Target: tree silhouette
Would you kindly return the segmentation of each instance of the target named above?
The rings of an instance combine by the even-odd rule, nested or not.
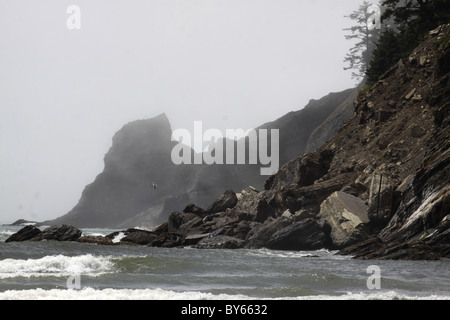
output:
[[[360,5],[359,9],[346,16],[357,23],[352,27],[343,29],[351,34],[345,35],[345,39],[350,40],[356,40],[355,44],[345,56],[344,61],[348,66],[344,67],[344,70],[352,70],[352,78],[357,80],[359,82],[364,78],[371,59],[372,53],[375,48],[382,28],[381,21],[381,6],[370,4],[367,0]]]

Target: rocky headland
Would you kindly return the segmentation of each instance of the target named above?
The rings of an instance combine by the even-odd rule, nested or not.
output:
[[[450,72],[450,25],[444,25],[429,33],[424,41],[407,59],[401,60],[393,67],[373,86],[361,90],[354,100],[354,111],[350,120],[343,125],[334,137],[305,155],[298,156],[289,161],[274,175],[268,178],[261,188],[247,187],[238,192],[233,188],[224,187],[225,192],[207,205],[187,201],[184,210],[173,210],[166,221],[151,231],[126,228],[119,243],[166,247],[191,246],[198,248],[267,248],[279,250],[313,250],[323,248],[332,249],[359,259],[431,259],[450,258]],[[54,236],[55,229],[38,233],[31,225],[18,232],[28,233],[25,240],[38,240]],[[112,239],[118,235],[113,234],[105,238]]]

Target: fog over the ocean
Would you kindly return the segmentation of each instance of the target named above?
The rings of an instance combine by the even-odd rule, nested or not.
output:
[[[20,218],[42,221],[66,214],[77,202],[83,190],[103,168],[103,157],[111,145],[112,136],[127,122],[154,117],[165,112],[173,128],[193,129],[194,120],[202,121],[204,128],[230,129],[237,128],[249,129],[274,120],[291,111],[301,109],[310,100],[355,86],[350,71],[344,71],[343,58],[353,44],[344,38],[343,28],[351,27],[352,21],[344,16],[359,8],[362,0],[160,0],[138,1],[76,0],[66,1],[0,0],[0,222],[11,222]],[[72,4],[80,8],[80,29],[69,29],[67,9]]]

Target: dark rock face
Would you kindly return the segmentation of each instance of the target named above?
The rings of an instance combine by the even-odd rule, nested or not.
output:
[[[391,217],[391,211],[392,213],[394,187],[389,178],[379,173],[373,173],[372,176],[372,180],[369,188],[368,213],[369,218],[375,226],[384,227],[389,221]]]
[[[266,248],[277,250],[314,250],[324,248],[327,241],[325,234],[317,221],[312,219],[307,219],[291,224],[278,230],[272,234],[264,245]]]
[[[200,196],[202,190],[206,195],[209,185],[205,181],[217,181],[210,168],[201,169],[204,175],[200,188],[189,185],[201,202],[190,201],[191,197],[181,193],[174,197],[181,202],[185,199],[200,206],[188,205],[183,211],[171,210],[169,220],[151,232],[145,233],[127,230],[125,235],[137,243],[165,247],[189,245],[199,248],[267,248],[283,250],[311,250],[321,248],[341,248],[341,254],[349,254],[360,259],[436,259],[450,256],[450,76],[447,61],[450,50],[450,23],[435,30],[425,40],[407,59],[401,61],[384,75],[377,84],[360,92],[355,101],[353,117],[339,131],[336,136],[310,153],[287,162],[277,173],[266,180],[263,192],[251,187],[235,189],[224,185],[219,195],[225,190],[229,190],[204,210],[206,198]],[[269,129],[276,124],[281,126],[293,119],[292,114],[265,126]],[[224,167],[220,167],[221,177],[236,178]],[[298,153],[297,147],[292,143],[289,153]],[[233,173],[245,179],[248,175],[235,170]],[[182,176],[189,182],[192,177],[184,171]],[[289,125],[292,134],[298,132]],[[292,138],[282,143],[296,141]],[[232,190],[242,190],[237,195]]]
[[[409,142],[399,137],[395,145],[389,143],[387,149],[397,162],[406,155],[406,160],[401,161],[402,166],[411,166],[410,162],[414,161],[414,167],[406,171],[394,192],[391,217],[369,247],[362,244],[343,251],[361,259],[428,259],[432,260],[444,257],[450,257],[450,195],[450,186],[449,182],[450,172],[450,102],[449,96],[450,89],[449,72],[441,68],[440,61],[450,53],[448,40],[437,46],[438,39],[448,38],[450,33],[450,24],[440,27],[428,36],[424,43],[414,50],[407,62],[394,67],[390,77],[383,78],[382,87],[386,83],[395,83],[395,77],[407,75],[408,80],[404,84],[413,88],[406,97],[397,100],[414,114],[418,120],[409,122],[409,139],[422,148],[416,151],[416,155],[406,153],[398,147]],[[418,57],[427,57],[421,65],[417,66]],[[428,78],[428,85],[419,85],[423,77]],[[398,168],[392,167],[390,174],[398,174]],[[387,92],[384,97],[395,94]]]
[[[34,226],[26,226],[14,234],[9,237],[5,242],[20,241],[40,241],[44,240],[67,241],[74,241],[81,237],[82,232],[78,229],[72,226],[64,225],[54,226],[49,227],[42,231]]]
[[[278,172],[267,180],[263,192],[248,188],[238,195],[238,203],[232,209],[208,215],[196,221],[195,233],[213,233],[202,239],[210,241],[219,236],[235,237],[239,228],[239,239],[245,240],[245,247],[255,248],[266,247],[278,249],[306,250],[320,247],[341,248],[352,245],[351,250],[342,250],[362,259],[432,259],[449,256],[449,221],[450,131],[449,74],[439,69],[439,63],[449,50],[448,41],[437,49],[435,43],[450,34],[450,24],[432,35],[405,61],[400,62],[373,87],[360,93],[356,100],[354,117],[341,128],[337,136],[309,154],[286,163]],[[427,61],[419,66],[413,63],[416,55],[428,55]]]
[[[211,204],[211,205],[207,210],[208,212],[213,213],[223,212],[234,207],[238,203],[238,199],[235,193],[231,190],[227,190],[226,192],[215,201]]]
[[[27,241],[32,239],[36,237],[40,234],[41,234],[41,230],[33,226],[29,225],[24,227],[17,232],[12,235],[7,239],[6,238],[5,242],[10,242]]]
[[[143,230],[131,229],[132,230],[128,230],[128,234],[120,240],[122,241],[120,242],[127,242],[142,245],[146,245],[150,244],[154,241],[156,240],[157,236],[155,233]]]
[[[289,226],[294,222],[293,219],[282,217],[278,217],[280,218],[267,220],[266,223],[258,226],[250,231],[247,236],[247,242],[246,247],[251,248],[260,248],[264,247],[266,243],[270,240],[271,236],[277,232],[277,231]]]
[[[47,228],[40,233],[31,240],[35,241],[48,240],[65,241],[74,241],[81,237],[82,232],[75,227],[66,225],[61,225],[59,226],[51,226]]]

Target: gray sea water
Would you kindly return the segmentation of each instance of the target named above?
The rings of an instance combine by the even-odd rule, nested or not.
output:
[[[450,300],[450,260],[434,261],[359,261],[324,250],[309,252],[277,251],[264,249],[256,250],[201,250],[190,248],[155,248],[143,246],[105,246],[72,242],[36,242],[4,243],[5,239],[21,227],[0,226],[0,299],[133,299],[192,300],[205,299],[219,300],[290,299],[326,299],[330,300],[345,299],[403,299]],[[91,229],[83,230],[84,234],[107,234],[114,230]],[[371,266],[378,268],[379,272],[373,273]]]

